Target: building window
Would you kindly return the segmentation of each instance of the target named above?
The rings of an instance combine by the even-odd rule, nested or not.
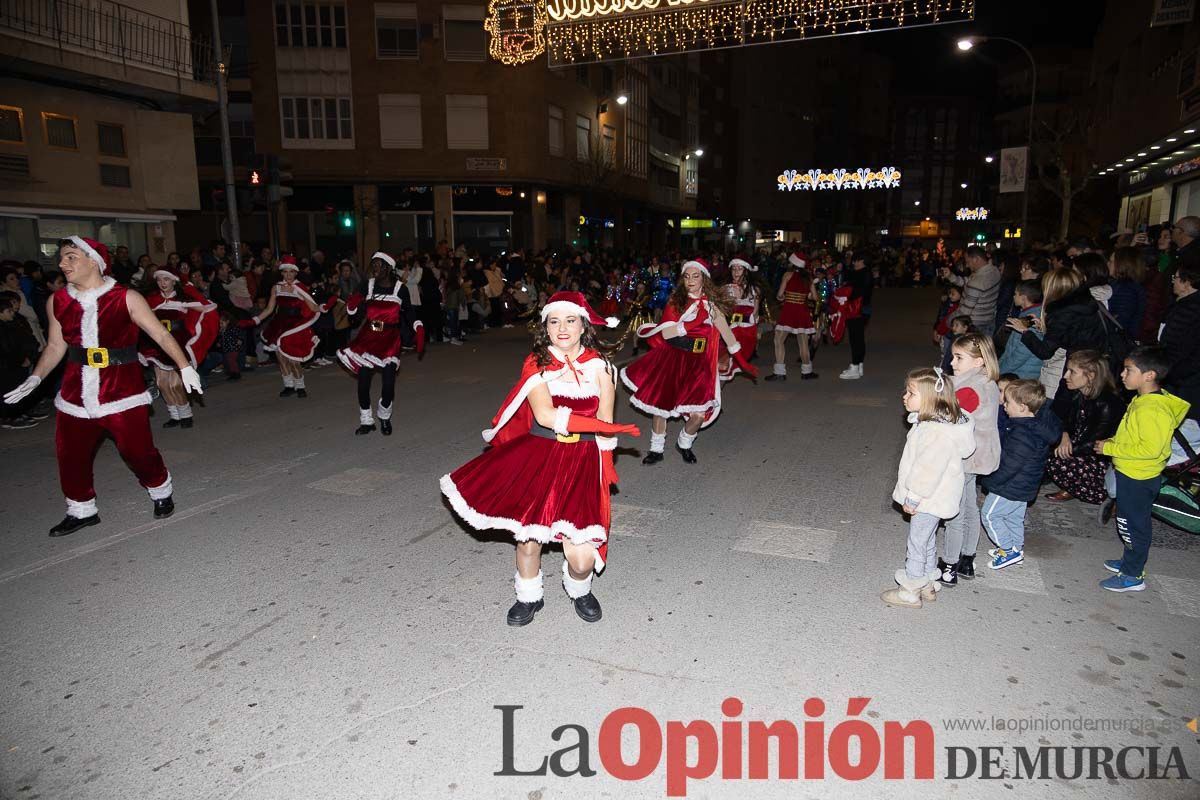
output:
[[[591,121],[589,117],[582,115],[577,115],[576,120],[576,155],[578,160],[583,161],[588,161],[590,154],[590,143]]]
[[[626,108],[624,169],[626,173],[634,177],[645,178],[647,174],[648,148],[648,123],[647,84],[645,73],[634,67],[627,72],[626,82],[629,98]]]
[[[417,60],[419,56],[418,41],[419,43],[416,4],[404,3],[380,3],[375,5],[375,16],[377,51],[377,58]]]
[[[614,126],[604,125],[602,128],[602,152],[605,164],[610,167],[615,166],[616,144],[616,132]]]
[[[487,150],[489,145],[488,126],[488,97],[484,95],[446,95],[447,148],[454,150]]]
[[[103,155],[123,158],[127,157],[123,126],[118,124],[102,123],[97,123],[99,152]]]
[[[347,46],[346,6],[338,3],[289,2],[275,4],[275,19],[276,43],[278,47],[338,48],[344,50]]]
[[[482,24],[484,17],[484,7],[469,5],[444,5],[443,10],[443,29],[444,53],[446,61],[462,61],[481,62],[485,60],[487,48],[487,35]]]
[[[46,143],[50,146],[58,148],[76,150],[78,149],[76,130],[74,118],[43,111],[42,116],[44,124],[46,139]]]
[[[589,69],[587,65],[576,65],[576,80],[578,84],[585,87],[589,87],[590,83],[589,78]]]
[[[21,108],[10,106],[0,106],[0,142],[18,144],[24,143],[23,130],[23,113]]]
[[[685,161],[685,193],[687,196],[694,197],[698,194],[698,159],[694,158],[687,158]]]
[[[382,148],[420,149],[423,144],[420,94],[379,94],[381,141]]]
[[[284,140],[311,141],[351,141],[353,136],[351,99],[346,98],[283,97],[281,101],[283,136]]]
[[[548,137],[550,154],[556,156],[562,156],[564,149],[564,115],[562,109],[554,105],[548,105]]]
[[[127,188],[131,187],[130,169],[127,165],[108,164],[100,163],[100,181],[102,185],[112,187]]]

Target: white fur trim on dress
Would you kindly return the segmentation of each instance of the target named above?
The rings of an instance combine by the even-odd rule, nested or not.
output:
[[[596,442],[599,449],[603,452],[612,451],[616,449],[618,445],[618,437],[603,436],[598,434],[596,436]]]
[[[575,384],[566,380],[566,376],[570,375],[570,369],[564,364],[560,369],[553,371],[545,371],[531,375],[525,382],[510,403],[504,408],[494,427],[482,431],[482,436],[485,442],[491,442],[496,434],[515,414],[526,400],[530,392],[540,383],[546,383],[552,395],[571,397],[587,397],[598,396],[599,388],[592,384]],[[596,358],[581,364],[576,364],[576,368],[586,373],[601,371],[607,368],[607,362],[601,358]],[[551,354],[555,353],[553,346],[550,347]]]
[[[97,503],[95,498],[85,501],[75,501],[68,498],[64,498],[67,506],[67,516],[78,519],[82,519],[97,515],[98,511]]]
[[[607,540],[607,532],[602,524],[588,525],[581,529],[567,520],[558,520],[548,525],[528,525],[516,520],[482,514],[471,507],[461,495],[449,474],[440,478],[440,488],[457,514],[475,530],[505,530],[513,534],[515,541],[535,540],[541,543],[566,539],[577,545],[586,543],[596,546]]]
[[[538,573],[534,578],[523,578],[518,572],[514,574],[514,589],[518,602],[533,603],[543,599],[544,593],[543,573],[540,569]]]
[[[382,360],[369,353],[358,353],[348,348],[344,348],[336,352],[337,359],[348,369],[355,373],[360,368],[383,368],[389,366],[400,366],[400,360],[398,356],[391,356]]]
[[[146,487],[148,494],[152,500],[162,500],[172,497],[173,488],[172,479],[169,473],[166,479],[161,485],[154,487]]]
[[[304,362],[313,356],[320,339],[315,334],[311,338],[311,345],[307,354],[299,358],[294,358],[286,353],[278,346],[287,336],[295,335],[306,329],[312,327],[320,316],[320,311],[316,311],[310,319],[291,329],[285,331],[278,336],[277,343],[272,344],[263,339],[261,332],[259,337],[264,349],[269,352],[276,352],[277,357],[282,357],[294,362]],[[279,291],[276,295],[295,297],[315,302],[309,294],[297,286],[293,286],[294,291]]]
[[[775,330],[784,332],[789,334],[812,335],[816,333],[816,329],[811,327],[807,328],[797,328],[776,324]]]
[[[558,435],[567,436],[571,433],[568,428],[568,422],[573,410],[568,406],[558,406],[555,410],[555,419],[553,429]]]
[[[720,378],[718,374],[716,382],[718,387],[717,395],[712,401],[699,405],[687,405],[679,406],[669,410],[652,406],[640,400],[634,395],[629,396],[629,402],[635,407],[650,415],[667,418],[680,417],[694,413],[706,413],[714,410],[714,415],[703,423],[701,427],[707,427],[715,420],[720,408],[720,399],[719,392]],[[622,369],[620,373],[621,380],[630,391],[636,393],[638,387],[630,380],[625,369]]]
[[[394,406],[384,406],[381,400],[377,403],[377,415],[380,420],[390,420],[392,417]]]
[[[563,574],[562,578],[563,586],[568,596],[573,600],[583,597],[590,593],[593,573],[589,572],[585,579],[581,580],[574,579],[569,572],[568,562],[564,558],[562,569]]]
[[[82,238],[76,235],[67,237],[72,243],[76,247],[81,250],[92,260],[98,265],[102,274],[106,272],[107,266],[101,255]]]

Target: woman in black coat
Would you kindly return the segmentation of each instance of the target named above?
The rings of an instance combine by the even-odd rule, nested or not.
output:
[[[1060,268],[1049,271],[1043,278],[1043,313],[1040,320],[1045,333],[1040,339],[1032,329],[1033,323],[1023,318],[1009,318],[1007,326],[1019,335],[1030,352],[1044,361],[1053,357],[1059,349],[1064,350],[1066,358],[1079,350],[1105,350],[1106,337],[1098,306],[1079,274],[1070,268]],[[1064,391],[1060,382],[1059,391]]]
[[[1096,441],[1108,439],[1115,433],[1125,410],[1125,402],[1117,395],[1106,357],[1096,350],[1079,350],[1068,357],[1064,380],[1065,388],[1060,396],[1065,402],[1056,403],[1056,410],[1061,416],[1063,435],[1047,464],[1047,475],[1061,490],[1045,496],[1051,501],[1060,502],[1076,498],[1088,503],[1099,504],[1106,500],[1105,475],[1109,462],[1107,458],[1094,453],[1093,445]]]

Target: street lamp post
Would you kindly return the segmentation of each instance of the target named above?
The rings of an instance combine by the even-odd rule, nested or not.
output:
[[[1031,52],[1020,42],[1014,39],[1003,37],[972,36],[961,39],[957,42],[958,49],[963,52],[968,52],[977,45],[989,41],[1002,41],[1012,44],[1021,50],[1028,59],[1031,67],[1031,84],[1029,108],[1025,186],[1023,193],[1021,224],[1022,235],[1027,236],[1028,227],[1029,173],[1029,160],[1032,156],[1034,131],[1034,111],[1036,103],[1037,77],[1036,62]]]

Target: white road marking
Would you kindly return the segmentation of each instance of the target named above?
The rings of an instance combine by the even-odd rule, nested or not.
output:
[[[617,503],[613,503],[611,507],[611,534],[615,536],[643,537],[658,535],[662,530],[664,521],[672,512],[664,510]]]
[[[1151,573],[1147,581],[1148,586],[1157,589],[1164,599],[1169,613],[1196,618],[1200,618],[1200,581]]]
[[[1048,594],[1037,560],[1026,555],[1022,562],[995,571],[989,567],[986,553],[982,553],[976,558],[975,567],[977,577],[975,581],[960,582],[958,586],[969,585],[1015,591],[1029,594],[1044,595]]]
[[[733,546],[733,550],[743,552],[824,563],[830,562],[838,534],[834,531],[801,526],[796,526],[760,521],[752,521],[748,529]]]
[[[363,468],[352,468],[309,484],[307,487],[333,493],[361,497],[391,488],[398,488],[404,479],[400,473],[386,470],[375,470]]]

